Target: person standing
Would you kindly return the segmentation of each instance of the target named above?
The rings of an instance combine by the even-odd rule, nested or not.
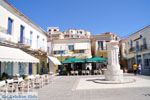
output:
[[[142,67],[140,63],[138,66],[138,74],[142,75],[141,74],[141,69]]]
[[[137,73],[137,65],[135,64],[133,64],[134,75],[138,74]]]

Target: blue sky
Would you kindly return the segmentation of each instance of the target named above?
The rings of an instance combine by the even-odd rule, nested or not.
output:
[[[118,35],[122,38],[123,38],[143,28],[148,25],[150,25],[150,0],[7,0],[8,2],[20,11],[26,16],[31,19],[34,23],[38,24],[41,27],[46,31],[48,26],[54,27],[59,26],[61,31],[67,30],[69,28],[74,28],[87,30],[91,31],[92,35],[107,32],[112,32]]]

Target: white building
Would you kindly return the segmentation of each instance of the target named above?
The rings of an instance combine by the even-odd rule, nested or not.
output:
[[[47,39],[46,32],[38,26],[35,24],[29,19],[12,6],[10,4],[3,0],[0,0],[0,30],[4,32],[2,32],[0,33],[0,37],[2,37],[6,39],[8,41],[15,43],[23,43],[27,45],[31,46],[32,49],[41,49],[45,51],[47,51]]]
[[[125,44],[124,45],[122,49],[122,55],[127,57],[127,61],[128,69],[132,69],[132,66],[134,63],[139,64],[139,63],[142,64],[142,74],[145,74],[150,75],[150,33],[149,35],[150,31],[150,26],[148,26],[134,33],[128,37],[122,40],[121,39],[121,44]]]
[[[61,32],[64,34],[64,38],[86,38],[84,37],[89,38],[91,34],[90,31],[86,31],[81,29],[68,29],[68,30]]]
[[[84,59],[93,57],[91,55],[91,45],[90,41],[91,42],[90,38],[78,38],[76,39],[65,39],[53,40],[48,42],[48,48],[49,48],[48,52],[51,56],[52,55],[56,57],[60,57],[61,55],[59,54],[62,54],[63,57],[75,57],[80,58],[80,57]]]
[[[86,31],[81,29],[69,29],[65,31],[61,32],[59,31],[59,27],[48,27],[47,32],[49,33],[47,33],[49,36],[50,40],[55,39],[60,39],[75,38],[90,38],[90,34],[91,35],[90,31]]]
[[[39,49],[44,52],[47,52],[47,34],[45,31],[35,24],[29,19],[20,12],[6,1],[4,0],[0,0],[0,41],[1,39],[0,44],[3,45],[7,45],[7,46],[14,45],[14,47],[18,47],[17,46],[24,49],[25,48],[27,48],[29,50],[39,50]],[[30,62],[28,62],[25,64],[21,62],[18,62],[17,64],[14,62],[5,62],[5,65],[4,62],[0,61],[1,66],[0,66],[1,68],[5,66],[5,67],[9,66],[10,69],[7,70],[11,70],[11,66],[13,68],[14,65],[15,69],[15,70],[19,70],[19,66],[24,66],[29,67],[29,65],[31,65],[31,67],[34,67],[33,69],[31,68],[33,72],[34,74],[34,71],[33,70],[36,69],[36,65],[35,64],[32,66],[33,65],[28,63]],[[5,70],[1,70],[1,75],[2,73]],[[16,74],[18,73],[12,73],[12,75]],[[9,43],[11,45],[8,45]],[[25,73],[23,74],[28,74],[26,73]],[[0,53],[1,55],[1,51]],[[7,56],[9,56],[8,54]],[[13,64],[10,64],[11,63]]]
[[[92,57],[91,52],[91,39],[89,38],[73,38],[75,39],[71,38],[73,39],[64,39],[52,40],[48,41],[48,54],[53,56],[57,58],[60,61],[64,61],[66,59],[74,57],[76,58],[83,59],[87,59]],[[50,65],[50,69],[52,69],[55,73],[58,69],[58,65],[57,67],[51,66]]]

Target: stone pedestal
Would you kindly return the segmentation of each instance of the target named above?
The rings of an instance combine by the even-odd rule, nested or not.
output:
[[[108,63],[107,70],[105,72],[105,79],[108,81],[118,81],[122,82],[123,80],[123,72],[124,71],[120,70],[120,66],[118,57],[119,51],[119,43],[115,41],[110,41],[112,42],[109,42],[107,46],[108,48]]]

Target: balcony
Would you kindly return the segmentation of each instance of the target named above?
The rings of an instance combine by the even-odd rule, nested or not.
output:
[[[18,41],[18,45],[24,48],[30,48],[32,44],[32,40],[28,39],[27,37],[23,37],[22,42],[20,41]],[[20,38],[17,39],[20,40]]]
[[[144,44],[140,46],[140,51],[143,51],[148,50],[147,44]]]
[[[0,32],[5,34],[9,34],[8,33],[7,29],[4,28],[0,26]]]
[[[25,37],[23,39],[23,43],[30,46],[32,45],[32,40],[29,39]]]
[[[147,44],[144,44],[137,47],[138,48],[134,47],[130,48],[129,50],[130,54],[132,52],[136,52],[136,49],[139,53],[140,52],[147,50],[148,50]]]
[[[45,49],[45,44],[42,42],[38,42],[37,45],[37,49],[39,49],[43,51],[47,51]]]
[[[8,34],[7,29],[4,28],[0,26],[0,41],[4,41],[9,39],[9,35]]]
[[[102,47],[98,47],[98,52],[101,51],[106,51],[107,49],[107,45],[106,48]]]
[[[129,50],[129,52],[135,52],[136,50],[136,48],[135,47],[131,47]]]

